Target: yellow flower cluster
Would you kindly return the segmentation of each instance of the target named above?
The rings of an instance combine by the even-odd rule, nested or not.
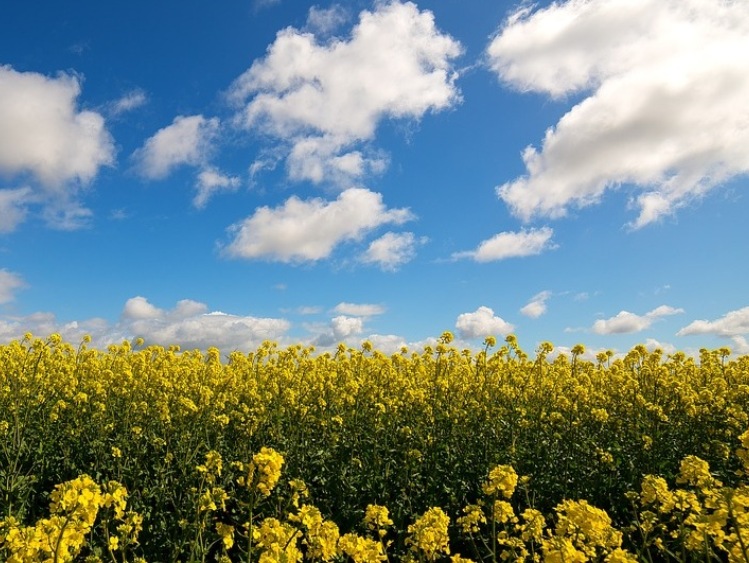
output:
[[[484,493],[489,496],[503,496],[509,499],[513,494],[518,482],[518,476],[514,469],[510,466],[504,465],[498,465],[489,473],[488,480],[483,486]]]
[[[417,552],[429,561],[433,561],[442,555],[450,554],[448,530],[450,519],[440,507],[432,507],[421,516],[412,524],[408,526],[408,537],[405,543],[410,546],[412,551]]]
[[[50,497],[50,517],[41,519],[33,526],[24,526],[11,515],[0,522],[0,555],[4,555],[6,563],[64,563],[74,561],[86,544],[96,522],[100,509],[111,509],[111,519],[118,523],[117,534],[110,535],[105,526],[106,545],[110,554],[123,549],[130,544],[137,544],[137,538],[142,526],[142,518],[138,514],[131,512],[126,513],[127,491],[121,484],[111,481],[103,489],[86,474],[75,479],[56,486]]]
[[[278,482],[281,476],[281,469],[284,463],[284,459],[282,455],[270,448],[263,447],[259,453],[254,455],[249,467],[249,475],[248,482],[254,487],[264,496],[269,496],[271,492]]]
[[[540,342],[534,359],[523,352],[512,334],[496,350],[497,338],[488,337],[479,351],[455,349],[451,333],[445,333],[430,347],[385,355],[368,342],[356,349],[341,345],[333,353],[316,353],[314,348],[267,343],[248,353],[189,350],[126,342],[101,350],[66,344],[58,334],[42,340],[31,335],[0,347],[0,562],[31,548],[41,558],[57,533],[59,551],[85,558],[141,549],[150,561],[227,559],[233,561],[273,557],[329,560],[436,559],[487,558],[620,560],[670,557],[681,549],[719,559],[740,558],[744,532],[749,454],[749,356],[732,357],[728,350],[702,350],[697,358],[638,346],[625,353],[592,353],[579,344],[566,353]],[[40,490],[67,477],[93,472],[100,483],[113,480],[138,489],[129,497],[114,485],[63,484],[52,496],[51,516]],[[635,491],[635,524],[623,491]],[[532,476],[532,495],[517,473]],[[281,481],[282,469],[295,479]]]

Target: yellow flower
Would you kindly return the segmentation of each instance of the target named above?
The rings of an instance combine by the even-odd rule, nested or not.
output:
[[[517,520],[512,505],[506,501],[500,500],[495,500],[493,507],[493,519],[497,522],[504,524],[510,522],[517,522]]]
[[[366,509],[364,519],[364,523],[367,528],[371,530],[386,528],[393,525],[393,521],[390,519],[387,507],[378,505],[369,504]]]
[[[387,558],[383,551],[383,547],[380,542],[351,533],[347,533],[339,538],[338,546],[342,554],[349,557],[356,563],[379,563]]]
[[[224,524],[220,522],[216,522],[216,530],[222,541],[224,546],[227,550],[231,548],[234,544],[234,531],[235,531],[233,526]]]
[[[259,453],[254,455],[249,467],[249,482],[253,484],[258,491],[265,496],[269,496],[272,490],[276,485],[280,479],[282,466],[284,462],[283,456],[271,448],[262,447]]]
[[[501,495],[506,498],[510,498],[514,492],[518,482],[518,476],[514,469],[508,465],[498,465],[489,472],[488,479],[484,484],[482,488],[485,494],[492,496],[497,496]]]
[[[480,524],[486,523],[487,521],[483,511],[481,507],[477,505],[469,505],[463,508],[464,516],[457,518],[457,522],[461,527],[464,533],[477,533],[480,529]]]
[[[413,551],[421,552],[427,560],[431,561],[436,560],[441,554],[450,554],[448,533],[449,517],[438,507],[433,507],[428,510],[412,524],[408,526],[408,532],[409,536],[406,540],[406,545],[409,545]]]

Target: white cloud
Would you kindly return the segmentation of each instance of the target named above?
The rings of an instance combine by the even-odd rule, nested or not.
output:
[[[302,306],[296,309],[296,313],[303,315],[316,315],[322,313],[323,309],[319,306]]]
[[[683,313],[684,309],[662,305],[643,315],[639,315],[626,311],[622,311],[613,317],[606,319],[600,319],[595,322],[591,330],[597,334],[617,334],[639,332],[648,328],[657,320],[663,317]]]
[[[458,103],[460,98],[455,82],[457,75],[449,62],[461,53],[461,44],[437,30],[432,12],[419,10],[415,4],[392,1],[377,4],[374,11],[363,11],[347,39],[335,39],[323,44],[314,34],[289,27],[279,32],[266,57],[258,60],[232,84],[229,97],[242,107],[236,122],[247,128],[260,130],[278,139],[289,151],[289,171],[291,178],[342,183],[382,169],[387,161],[380,155],[371,155],[353,148],[374,138],[377,126],[384,119],[420,119],[427,111],[439,111]],[[313,12],[309,13],[312,21],[325,12]]]
[[[165,312],[149,303],[147,299],[141,296],[137,296],[129,299],[125,304],[122,314],[123,319],[130,321],[133,321],[149,319],[158,319],[164,317]]]
[[[374,348],[375,349],[385,354],[394,354],[400,352],[401,348],[405,347],[409,349],[412,349],[403,337],[396,335],[387,335],[371,334],[365,339],[371,342]]]
[[[6,233],[14,231],[26,218],[29,204],[33,203],[34,199],[32,189],[28,187],[13,189],[4,189],[0,190],[0,233]]]
[[[199,114],[191,116],[177,116],[171,124],[161,129],[146,141],[144,145],[134,153],[138,171],[145,177],[151,179],[163,179],[175,168],[184,164],[197,166],[205,164],[211,148],[211,144],[217,133],[220,122],[216,117],[208,119]]]
[[[8,303],[13,301],[15,297],[15,292],[20,289],[26,287],[26,284],[20,275],[9,271],[6,269],[0,269],[0,304]]]
[[[359,317],[349,317],[342,315],[333,318],[331,321],[331,326],[333,333],[333,337],[337,340],[342,341],[350,336],[360,334],[363,329],[363,320]]]
[[[742,2],[715,2],[711,0],[567,0],[534,12],[526,7],[510,18],[488,47],[489,63],[502,80],[519,90],[545,93],[556,98],[581,93],[586,97],[569,110],[545,135],[541,148],[529,147],[522,153],[528,174],[498,187],[497,193],[517,216],[527,221],[536,216],[563,217],[571,206],[581,207],[597,203],[608,189],[627,187],[640,214],[631,224],[636,229],[661,218],[733,177],[749,172],[749,153],[743,148],[749,145],[749,72],[749,4]]]
[[[316,33],[324,35],[329,34],[342,25],[347,21],[348,15],[345,9],[340,5],[336,4],[326,9],[313,6],[309,10],[307,19],[306,30],[312,33]]]
[[[552,293],[546,290],[535,295],[525,306],[520,309],[520,313],[531,318],[537,318],[546,313],[547,308],[546,301],[551,297]]]
[[[334,309],[335,312],[344,315],[366,317],[383,314],[386,310],[383,306],[375,304],[360,304],[344,302],[340,302]]]
[[[749,334],[749,307],[745,307],[740,309],[728,312],[722,317],[713,321],[703,320],[696,320],[691,323],[677,332],[677,336],[682,336],[698,334],[713,334],[718,336],[733,337],[741,335]]]
[[[304,201],[294,196],[277,208],[261,207],[250,217],[229,229],[235,239],[224,249],[228,255],[239,258],[265,258],[281,262],[314,261],[328,257],[337,245],[347,240],[357,240],[373,229],[385,224],[401,224],[414,218],[409,209],[387,209],[380,194],[359,188],[351,188],[341,193],[335,201],[327,201],[317,198]]]
[[[485,306],[480,306],[475,312],[459,314],[455,326],[462,338],[484,338],[488,336],[506,335],[510,333],[514,330],[514,326],[504,320],[500,317],[494,315],[494,311],[490,308]]]
[[[311,332],[310,343],[317,348],[327,349],[332,347],[342,342],[352,345],[352,338],[357,337],[364,331],[364,319],[358,316],[338,315],[330,320],[327,324],[318,324],[306,325],[308,330]]]
[[[32,72],[19,72],[8,66],[0,66],[0,175],[10,177],[28,175],[33,181],[30,186],[14,190],[4,190],[0,198],[0,211],[4,216],[0,231],[11,232],[24,220],[30,204],[41,206],[43,215],[51,226],[65,228],[81,226],[73,220],[91,215],[77,201],[80,190],[94,179],[102,166],[114,164],[114,143],[105,126],[105,120],[98,112],[78,110],[77,101],[81,91],[79,77],[62,73],[53,78]]]
[[[109,115],[115,117],[147,104],[148,99],[145,92],[140,89],[136,89],[127,93],[120,98],[108,104],[107,109]]]
[[[104,348],[110,344],[142,337],[147,344],[169,345],[176,344],[185,349],[216,347],[227,353],[233,350],[247,351],[254,350],[265,340],[279,340],[285,336],[291,324],[282,318],[265,318],[210,312],[205,304],[187,299],[180,301],[171,309],[164,309],[154,306],[146,298],[140,296],[129,299],[125,304],[119,322],[112,324],[103,319],[95,318],[81,321],[61,322],[51,313],[37,313],[22,317],[0,317],[0,342],[22,337],[25,332],[30,332],[39,337],[45,337],[57,331],[69,342],[79,342],[86,333],[93,336],[93,346]]]
[[[234,191],[240,186],[240,178],[235,176],[226,176],[219,171],[211,167],[207,167],[199,172],[197,180],[197,186],[198,192],[193,200],[193,205],[199,209],[204,208],[210,198],[217,193],[223,191]]]
[[[731,337],[734,344],[733,352],[741,355],[745,355],[749,354],[749,343],[745,337],[738,335]]]
[[[371,242],[361,259],[365,263],[374,264],[387,271],[395,271],[402,265],[411,261],[416,256],[416,245],[425,243],[426,239],[417,239],[412,232],[399,233],[387,232],[382,236]]]
[[[547,227],[538,229],[522,230],[518,232],[502,232],[480,243],[477,249],[473,251],[464,251],[452,254],[453,259],[469,258],[479,262],[487,262],[519,257],[538,255],[544,251],[557,248],[551,241],[553,230]]]
[[[101,115],[91,111],[78,111],[76,102],[81,90],[79,78],[62,73],[55,79],[31,72],[18,72],[7,66],[0,66],[0,129],[3,133],[0,137],[0,172],[9,175],[31,173],[36,179],[47,187],[59,187],[71,181],[90,182],[97,174],[101,166],[112,164],[114,159],[114,146]]]

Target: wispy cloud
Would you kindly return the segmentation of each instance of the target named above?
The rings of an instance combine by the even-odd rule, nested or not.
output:
[[[27,287],[27,284],[19,274],[9,271],[6,269],[0,269],[0,304],[3,304],[11,302],[15,299],[15,293],[20,289]]]
[[[547,250],[555,249],[556,245],[552,242],[553,230],[547,227],[532,229],[515,232],[508,231],[500,233],[480,243],[476,250],[456,252],[452,255],[452,259],[461,259],[468,258],[478,262],[486,262],[537,255]]]

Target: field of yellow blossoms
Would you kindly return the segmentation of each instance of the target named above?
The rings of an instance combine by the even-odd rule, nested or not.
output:
[[[0,346],[0,561],[10,563],[57,562],[289,562],[315,561],[392,562],[543,561],[548,563],[698,561],[749,561],[749,356],[733,357],[728,349],[702,350],[698,358],[635,347],[621,358],[602,352],[595,361],[585,360],[582,345],[557,356],[548,342],[526,355],[512,335],[499,345],[490,337],[480,352],[453,348],[451,333],[444,333],[436,346],[386,356],[365,342],[359,350],[341,346],[333,354],[299,346],[280,348],[269,341],[253,352],[188,351],[126,342],[103,351],[63,342],[58,334],[43,340],[32,336]]]

